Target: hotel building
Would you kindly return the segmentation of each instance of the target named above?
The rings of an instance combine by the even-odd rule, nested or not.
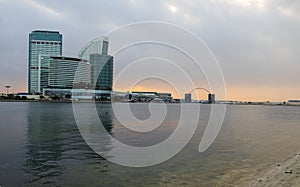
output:
[[[91,87],[91,73],[92,67],[90,63],[86,60],[81,59],[79,58],[55,56],[51,56],[50,59],[49,64],[48,81],[48,85],[44,88],[49,88],[68,89],[77,88],[86,89]]]
[[[33,31],[29,34],[29,42],[28,65],[28,92],[33,94],[42,92],[42,89],[47,82],[48,81],[47,77],[49,57],[50,55],[61,56],[62,54],[62,34],[56,31],[41,31],[37,30]]]

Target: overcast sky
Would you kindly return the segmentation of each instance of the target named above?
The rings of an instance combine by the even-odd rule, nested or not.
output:
[[[162,21],[172,23],[188,29],[203,39],[216,56],[221,66],[227,86],[228,99],[240,100],[283,101],[290,99],[300,99],[300,89],[299,85],[300,75],[300,2],[295,0],[212,0],[198,1],[194,0],[170,1],[112,0],[80,0],[0,0],[0,23],[1,27],[0,44],[1,67],[0,72],[0,92],[5,92],[4,85],[12,85],[12,91],[27,91],[28,33],[35,29],[57,30],[63,33],[63,53],[67,56],[76,56],[81,48],[89,41],[120,26],[139,21]]]

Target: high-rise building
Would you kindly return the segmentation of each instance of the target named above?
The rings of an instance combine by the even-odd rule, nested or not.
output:
[[[210,94],[212,93],[208,94],[208,103],[213,104],[215,103],[215,94]]]
[[[55,56],[50,56],[49,67],[48,83],[47,87],[50,88],[66,89],[79,88],[91,88],[91,73],[92,67],[90,63],[86,60],[84,60],[79,58]]]
[[[41,93],[43,88],[48,81],[48,71],[49,66],[48,62],[49,62],[50,55],[62,56],[62,34],[56,31],[43,31],[38,30],[32,31],[29,35],[29,43],[28,66],[28,93]]]
[[[185,95],[185,102],[187,103],[191,103],[192,101],[192,94],[190,93],[186,94]]]
[[[91,79],[92,87],[96,90],[109,90],[111,91],[113,87],[113,57],[109,55],[108,54],[109,40],[107,37],[103,36],[103,37],[96,38],[96,39],[90,42],[84,47],[82,49],[79,54],[79,57],[83,59],[89,60],[89,61],[92,66],[92,72]]]
[[[92,67],[92,74],[91,78],[92,86],[93,86],[95,90],[112,90],[113,86],[113,57],[109,55],[103,54],[99,54],[95,53],[97,54],[90,54],[89,61],[91,63]]]

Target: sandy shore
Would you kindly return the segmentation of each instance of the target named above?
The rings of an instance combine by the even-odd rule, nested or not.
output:
[[[298,153],[284,161],[283,163],[279,163],[268,170],[258,176],[253,180],[248,182],[244,185],[242,186],[255,187],[280,187],[284,186],[291,187],[299,187],[300,185],[300,153]]]

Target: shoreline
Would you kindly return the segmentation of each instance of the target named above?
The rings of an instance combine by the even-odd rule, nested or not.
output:
[[[33,102],[50,103],[87,103],[113,103],[110,101],[101,101],[83,100],[76,101],[68,100],[0,100],[0,102],[9,102],[13,103],[22,102]],[[275,104],[253,104],[255,103],[249,104],[230,104],[216,103],[216,104],[232,106],[232,105],[239,106],[280,106],[285,107],[283,106],[290,107],[300,107],[300,105],[287,104],[283,105]],[[147,103],[145,102],[114,102],[117,103]],[[212,104],[194,103],[188,103],[191,104],[197,104],[206,105],[210,105]],[[185,103],[166,103],[169,104],[187,104]]]
[[[250,179],[249,181],[244,184],[241,185],[249,187],[254,187],[277,186],[287,186],[291,187],[296,186],[294,187],[299,186],[300,182],[300,152],[299,152],[290,157],[287,158],[287,159],[280,163],[275,164],[269,168],[258,174],[257,175],[254,179]]]
[[[98,103],[112,103],[109,101],[91,101],[85,100],[79,101],[63,100],[0,100],[0,102],[6,102],[10,103],[9,102],[13,103],[22,102],[33,102],[48,103],[74,103],[72,102],[77,103],[95,103],[93,102]]]
[[[7,99],[9,100],[0,100],[0,102],[13,102],[11,103],[18,102],[33,102],[50,103],[87,103],[113,103],[110,101],[101,101],[83,100],[76,101],[68,100],[11,100]],[[216,104],[232,106],[232,105],[243,106],[283,106],[300,107],[300,105],[287,104],[283,105],[277,104],[257,104],[253,103],[245,104],[230,104],[216,103]],[[118,103],[147,103],[145,102],[115,102]],[[188,103],[191,104],[199,104],[206,105],[210,105],[212,104],[200,103]],[[166,103],[169,104],[187,104],[185,103]]]

